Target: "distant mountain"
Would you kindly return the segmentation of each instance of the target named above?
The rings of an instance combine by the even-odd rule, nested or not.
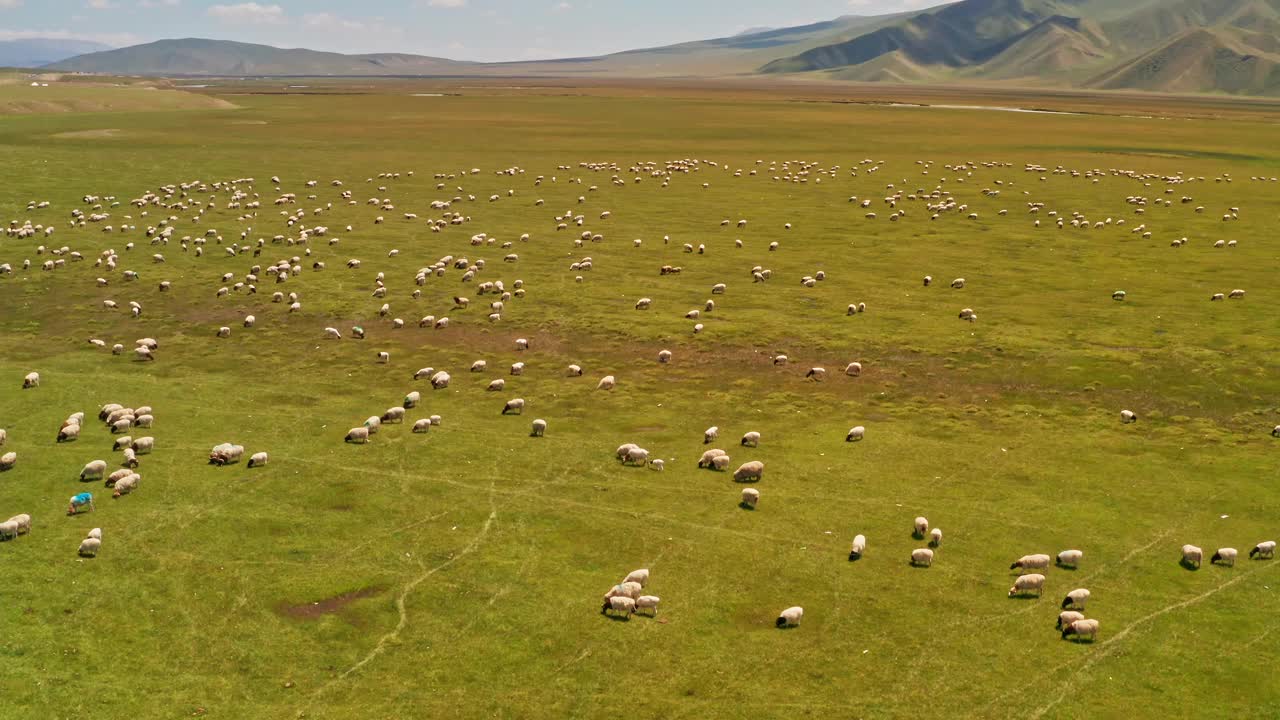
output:
[[[778,29],[774,27],[764,26],[759,26],[746,29],[734,34],[733,37],[737,37],[762,33]]]
[[[1280,0],[963,0],[929,9],[881,16],[848,16],[797,27],[752,30],[729,37],[588,57],[532,62],[470,63],[413,55],[349,55],[200,39],[170,40],[86,55],[54,63],[49,69],[129,75],[350,75],[542,76],[547,77],[733,77],[759,75],[868,82],[919,83],[1003,82],[1017,85],[1180,92],[1280,95]]]
[[[177,39],[88,54],[50,64],[47,69],[63,71],[104,73],[117,75],[282,76],[434,75],[455,73],[471,64],[439,58],[401,54],[348,55],[302,49],[283,49],[262,45],[207,39]]]
[[[94,42],[74,40],[32,38],[16,40],[0,41],[0,67],[36,68],[85,54],[110,49],[110,46]]]

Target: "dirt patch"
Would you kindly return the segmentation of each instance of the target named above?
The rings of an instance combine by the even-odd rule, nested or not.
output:
[[[50,137],[62,139],[100,139],[111,138],[119,136],[123,132],[119,129],[110,128],[106,129],[101,129],[77,131],[66,132],[54,134]]]
[[[373,586],[367,588],[351,591],[318,601],[298,604],[281,603],[277,605],[276,612],[280,615],[292,618],[306,620],[313,620],[328,615],[337,614],[356,601],[377,596],[386,591],[386,586]]]
[[[262,120],[237,120],[229,122],[232,125],[267,125],[269,122]]]

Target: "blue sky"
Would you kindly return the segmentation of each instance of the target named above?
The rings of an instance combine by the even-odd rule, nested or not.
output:
[[[175,37],[204,37],[345,52],[408,52],[480,61],[536,59],[588,55],[722,36],[759,26],[779,27],[828,19],[845,14],[876,14],[936,5],[940,0],[252,0],[0,0],[0,40],[30,37],[86,38],[117,46]]]

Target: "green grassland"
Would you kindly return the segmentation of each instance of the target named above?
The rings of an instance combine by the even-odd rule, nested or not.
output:
[[[1179,568],[1181,544],[1247,549],[1280,533],[1279,442],[1268,435],[1280,419],[1277,183],[1248,178],[1280,176],[1280,126],[1255,119],[1044,115],[795,102],[786,93],[520,93],[468,87],[447,98],[404,93],[223,96],[239,109],[49,114],[0,118],[0,146],[8,162],[0,218],[56,225],[52,239],[0,238],[0,340],[0,419],[19,464],[0,478],[0,515],[33,514],[33,534],[0,545],[5,578],[0,595],[0,716],[17,718],[364,717],[952,718],[1272,717],[1278,715],[1276,562],[1242,560],[1234,567]],[[142,458],[140,490],[115,501],[98,485],[96,513],[63,516],[84,462],[117,459],[95,409],[109,401],[155,407],[156,451]],[[254,177],[264,207],[244,223],[221,192],[199,221],[177,210],[176,237],[218,231],[203,256],[149,243],[142,231],[170,213],[127,203],[161,184]],[[222,276],[304,253],[304,247],[268,243],[260,258],[223,252],[241,237],[297,236],[273,204],[272,174],[340,244],[313,238],[299,277],[216,299]],[[528,295],[508,301],[497,324],[459,270],[430,280],[414,301],[414,273],[445,255],[487,260],[476,281],[523,279]],[[742,511],[732,478],[694,467],[710,424],[735,462],[765,461],[759,509]],[[1073,547],[1086,552],[1079,570],[1050,569],[1044,599],[1007,599],[1014,558]],[[599,596],[636,567],[650,567],[658,617],[612,621],[599,614]],[[1073,587],[1090,587],[1098,642],[1063,642],[1054,630],[1059,598]],[[420,389],[424,403],[365,447],[343,444],[343,433]],[[922,201],[902,201],[907,216],[890,223],[889,184],[908,193],[942,186],[969,209],[932,220]],[[909,568],[913,517],[925,514],[946,536],[931,569]],[[265,469],[206,466],[209,447],[229,440],[273,455]],[[66,223],[87,193],[119,199],[107,222],[73,229]],[[627,168],[684,157],[717,162],[663,182]],[[665,472],[619,467],[613,449],[635,441],[667,461]],[[93,348],[90,337],[127,346],[147,335],[161,341],[154,364]],[[429,232],[430,201],[458,196],[468,224]],[[1047,211],[1126,220],[1100,230],[1055,229]],[[841,169],[799,184],[776,179],[788,159]],[[80,251],[88,260],[40,272],[39,244]],[[716,282],[729,285],[697,336],[683,314],[702,305]],[[91,416],[78,442],[55,445],[58,423],[75,410]],[[454,383],[440,392],[411,377],[423,365],[450,370]],[[75,549],[89,527],[104,528],[102,554],[80,561]],[[1181,185],[1113,176],[1111,169],[1206,179]],[[1024,162],[1101,173],[1099,179],[1023,171]],[[805,606],[801,628],[774,630],[778,610]],[[322,329],[358,324],[368,339],[326,341]],[[528,365],[500,394],[484,390],[516,360]],[[141,318],[100,309],[103,299],[143,304]],[[578,164],[617,161],[623,186]],[[409,434],[411,421],[437,413],[444,423],[426,435]],[[555,215],[585,214],[585,227],[556,232]],[[299,293],[301,312],[270,302],[274,290]],[[864,560],[845,560],[854,534],[869,538]],[[114,274],[92,262],[107,247],[121,255]],[[529,401],[523,417],[498,414],[513,396]],[[449,329],[418,329],[426,314],[451,317]],[[604,234],[605,242],[572,246],[581,229]],[[515,246],[471,247],[480,231]],[[764,434],[758,450],[736,445],[747,430]],[[376,273],[386,272],[387,300],[371,297]],[[550,422],[545,439],[527,437],[534,417]],[[1249,291],[1243,301],[1208,302],[1235,287]],[[42,373],[39,389],[18,390],[29,370]],[[865,442],[843,442],[850,426],[867,426]],[[751,283],[753,265],[773,269],[769,283]],[[945,164],[1007,162],[958,173]],[[829,369],[824,383],[803,379],[813,365]],[[364,204],[369,197],[392,198],[394,212]],[[799,280],[822,269],[828,279],[808,289]],[[619,378],[612,393],[594,389],[606,373]],[[841,373],[855,359],[867,368],[857,379]],[[875,220],[848,197],[872,198]],[[1126,196],[1151,198],[1140,216]],[[568,269],[589,255],[591,272]]]

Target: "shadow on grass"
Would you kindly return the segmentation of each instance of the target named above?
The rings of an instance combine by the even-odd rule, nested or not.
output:
[[[1194,572],[1199,570],[1200,566],[1185,559],[1181,559],[1179,564],[1186,570]]]

